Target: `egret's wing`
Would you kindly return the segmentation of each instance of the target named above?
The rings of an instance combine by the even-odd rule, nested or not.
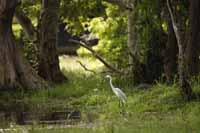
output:
[[[124,104],[126,101],[126,96],[124,92],[120,89],[119,88],[115,88],[116,92],[116,94],[123,102]]]

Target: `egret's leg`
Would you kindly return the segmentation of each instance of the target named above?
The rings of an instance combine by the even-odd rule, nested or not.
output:
[[[121,101],[119,101],[119,105],[120,105],[119,109],[121,114],[123,114],[125,112],[124,107],[124,103]]]
[[[122,101],[122,113],[126,112],[125,111],[125,105]]]

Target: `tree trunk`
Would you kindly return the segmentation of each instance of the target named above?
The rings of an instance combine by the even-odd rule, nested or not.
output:
[[[12,30],[12,21],[15,10],[16,5],[17,7],[18,1],[16,0],[11,0],[13,1],[7,0],[0,0],[0,89],[13,89],[21,87],[29,89],[33,89],[40,88],[44,87],[45,83],[33,70],[27,62],[26,62],[24,57],[19,48],[16,46],[14,36]]]
[[[131,66],[131,72],[133,77],[133,81],[137,84],[145,80],[143,78],[144,74],[142,74],[142,70],[141,66],[140,68],[141,64],[137,56],[137,46],[136,42],[137,44],[136,28],[136,13],[134,7],[132,7],[132,10],[128,10],[128,26],[127,24],[128,28],[128,40],[127,44],[130,52],[129,57],[129,63]]]
[[[59,63],[58,56],[56,48],[56,34],[58,26],[58,13],[60,4],[60,0],[42,0],[42,8],[40,22],[39,28],[40,26],[39,33],[40,42],[39,49],[39,68],[38,66],[39,75],[45,79],[46,81],[57,83],[62,82],[66,79],[62,73],[59,67]]]
[[[191,0],[190,3],[189,23],[189,40],[187,45],[186,54],[186,61],[188,65],[188,71],[191,76],[197,76],[199,74],[200,66],[200,61],[199,57],[200,53],[200,15],[199,17],[200,9],[200,1],[198,0]]]
[[[180,91],[182,95],[185,99],[190,100],[193,98],[193,92],[190,84],[188,80],[188,74],[186,70],[187,66],[186,68],[187,65],[185,61],[185,57],[184,40],[184,36],[182,28],[183,28],[183,23],[180,18],[178,19],[177,24],[173,15],[173,14],[172,10],[170,6],[169,0],[167,0],[167,4],[168,8],[172,23],[175,35],[177,40],[178,50],[178,69],[179,79]]]
[[[176,37],[174,32],[173,27],[171,20],[171,19],[167,10],[165,12],[165,16],[167,23],[168,36],[166,45],[164,60],[164,70],[167,83],[168,82],[172,82],[177,71],[177,63],[178,57],[177,59],[178,54],[178,50]]]

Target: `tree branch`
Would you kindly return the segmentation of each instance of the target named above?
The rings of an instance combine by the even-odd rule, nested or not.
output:
[[[81,66],[82,68],[83,66],[84,70],[91,72],[95,74],[96,74],[96,72],[87,68],[81,61],[77,60],[76,62],[78,62]]]
[[[36,31],[30,19],[25,15],[23,11],[18,9],[17,11],[16,9],[15,16],[18,22],[22,27],[24,31],[27,36],[28,37],[32,40],[36,40]]]
[[[104,60],[99,54],[90,47],[86,45],[85,44],[85,43],[80,41],[69,39],[69,43],[70,42],[76,43],[90,51],[93,55],[95,57],[100,61],[108,68],[114,72],[121,73],[119,74],[124,74],[124,72],[119,70],[115,68]]]

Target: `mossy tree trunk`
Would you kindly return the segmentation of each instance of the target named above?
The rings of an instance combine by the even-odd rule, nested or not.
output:
[[[24,58],[22,53],[18,47],[16,46],[14,37],[12,29],[12,21],[16,6],[19,4],[17,0],[0,0],[0,89],[13,89],[21,87],[26,88],[33,89],[45,87],[44,86],[45,83],[41,79],[34,71]]]
[[[59,67],[59,63],[58,56],[56,49],[56,34],[58,26],[58,15],[60,3],[60,0],[42,0],[42,8],[39,29],[39,42],[40,40],[39,49],[39,68],[38,66],[39,75],[49,82],[58,83],[64,81],[66,78],[62,73]]]

